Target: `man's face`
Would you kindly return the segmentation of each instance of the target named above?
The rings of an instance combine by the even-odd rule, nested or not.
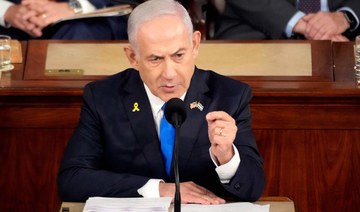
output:
[[[139,72],[142,80],[149,88],[154,95],[160,98],[165,102],[174,97],[181,97],[188,88],[194,71],[194,63],[198,53],[198,49],[200,41],[200,32],[193,33],[192,40],[190,40],[187,32],[179,17],[167,15],[152,20],[144,23],[140,26],[137,36],[137,53],[130,49],[124,49],[131,63]]]

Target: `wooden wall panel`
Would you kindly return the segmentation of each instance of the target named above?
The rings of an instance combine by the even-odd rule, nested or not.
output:
[[[67,141],[72,133],[73,129],[8,129],[0,128],[0,161],[1,165],[0,174],[0,199],[1,211],[17,211],[21,212],[30,211],[54,211],[58,208],[60,203],[57,192],[56,178],[61,158]]]
[[[360,206],[360,202],[358,200],[360,196],[360,185],[358,182],[358,176],[360,176],[360,130],[255,130],[259,149],[264,159],[264,165],[267,178],[266,187],[264,194],[266,196],[286,196],[293,200],[298,211],[357,211]]]

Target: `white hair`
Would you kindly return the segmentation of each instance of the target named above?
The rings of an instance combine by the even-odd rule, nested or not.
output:
[[[188,33],[191,42],[192,39],[193,27],[191,19],[187,11],[179,2],[172,0],[149,0],[137,6],[132,12],[129,17],[128,22],[128,35],[129,43],[136,52],[138,50],[136,42],[139,26],[145,22],[150,21],[151,19],[165,15],[171,15],[178,16],[182,21]]]

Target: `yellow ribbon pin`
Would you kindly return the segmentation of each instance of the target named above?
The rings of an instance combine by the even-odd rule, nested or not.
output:
[[[134,107],[132,111],[133,112],[137,112],[141,110],[138,108],[138,103],[136,102],[134,103]]]

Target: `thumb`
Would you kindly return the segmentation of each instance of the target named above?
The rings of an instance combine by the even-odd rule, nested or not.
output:
[[[312,18],[313,18],[315,14],[308,14],[304,16],[303,15],[302,20],[303,20],[307,22]]]

